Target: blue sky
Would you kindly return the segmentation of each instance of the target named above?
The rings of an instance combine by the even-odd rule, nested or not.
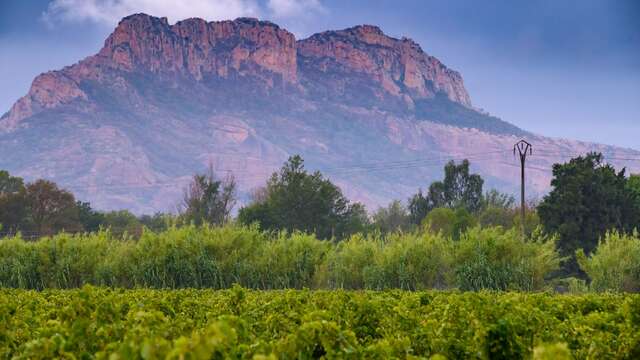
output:
[[[528,130],[545,135],[601,142],[640,149],[640,1],[630,0],[537,0],[525,1],[491,0],[409,1],[255,0],[0,0],[0,113],[6,111],[15,100],[26,93],[33,78],[39,73],[69,65],[98,51],[120,17],[131,12],[145,12],[159,16],[168,16],[171,23],[182,18],[197,16],[212,20],[249,16],[272,20],[293,32],[300,38],[326,29],[338,29],[364,23],[378,25],[389,35],[410,37],[419,43],[426,52],[439,58],[448,66],[461,72],[474,105]]]

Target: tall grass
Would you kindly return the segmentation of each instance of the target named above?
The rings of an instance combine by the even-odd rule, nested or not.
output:
[[[228,288],[237,283],[245,287],[258,289],[309,288],[382,289],[394,288],[412,290],[437,288],[538,290],[543,288],[545,276],[557,268],[559,258],[552,241],[539,238],[524,243],[516,232],[493,228],[488,229],[472,228],[457,241],[439,234],[427,233],[399,233],[383,236],[379,234],[357,235],[337,244],[316,239],[313,235],[298,233],[264,233],[255,228],[229,225],[224,227],[174,227],[158,233],[144,231],[138,240],[114,237],[109,231],[75,235],[62,234],[32,242],[25,241],[19,237],[0,240],[0,286],[26,289],[75,288],[87,284],[128,288],[144,287],[155,288]]]

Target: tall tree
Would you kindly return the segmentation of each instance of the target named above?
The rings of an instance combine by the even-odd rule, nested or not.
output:
[[[386,207],[379,208],[372,216],[373,222],[373,226],[384,233],[388,233],[401,230],[404,231],[408,231],[411,224],[411,220],[407,210],[399,200],[394,200]]]
[[[418,193],[414,194],[410,199],[409,197],[408,205],[409,217],[412,224],[417,225],[421,224],[422,221],[427,215],[434,207],[428,195],[426,196],[422,194],[422,189],[419,189]]]
[[[417,224],[421,222],[430,211],[436,208],[449,208],[453,209],[462,208],[472,213],[476,213],[482,209],[483,205],[483,187],[484,181],[479,174],[470,174],[470,165],[469,161],[465,159],[458,166],[453,160],[447,163],[444,168],[445,176],[444,180],[434,182],[430,185],[426,196],[423,195],[421,190],[409,200],[409,209],[412,222]]]
[[[41,179],[26,185],[25,200],[32,229],[39,235],[51,235],[62,230],[69,231],[78,231],[83,228],[79,220],[79,215],[74,196],[70,192],[60,189],[55,183]]]
[[[272,230],[285,229],[289,231],[298,230],[316,234],[320,239],[326,239],[334,237],[339,238],[343,237],[363,226],[362,222],[366,220],[366,214],[361,204],[351,204],[343,195],[340,189],[328,180],[324,178],[320,172],[308,173],[304,167],[304,160],[297,155],[289,158],[279,172],[274,173],[268,181],[266,188],[257,201],[241,209],[238,217],[241,222],[247,224],[258,222],[262,228]]]
[[[25,203],[25,189],[23,179],[18,177],[13,177],[6,171],[0,169],[0,234],[15,234],[25,223],[27,216],[27,209]]]
[[[223,180],[218,180],[215,176],[212,168],[210,168],[208,174],[196,174],[185,191],[182,207],[183,207],[183,216],[186,221],[195,223],[197,226],[206,223],[216,225],[220,225],[228,221],[232,210],[236,202],[236,183],[234,178],[230,176]]]
[[[504,193],[494,189],[490,189],[492,190],[487,191],[483,198],[482,203],[483,208],[494,208],[509,209],[513,209],[515,203],[515,199],[512,195]]]
[[[0,195],[16,193],[20,191],[20,190],[24,188],[24,183],[22,178],[18,177],[11,176],[8,172],[4,170],[0,170]]]
[[[441,201],[445,202],[441,204],[435,203],[439,206],[445,206],[451,208],[463,208],[470,212],[474,213],[480,210],[482,206],[483,192],[483,179],[477,174],[470,174],[470,165],[469,161],[465,159],[461,164],[456,165],[454,161],[450,161],[445,167],[445,178],[441,186],[435,182],[432,186],[437,185],[438,189],[442,192]]]
[[[640,174],[631,174],[628,179],[627,186],[627,187],[631,193],[639,207],[640,207]],[[637,225],[640,227],[640,224]]]
[[[103,214],[104,220],[102,225],[112,233],[115,238],[122,238],[125,234],[134,238],[139,238],[142,234],[143,230],[143,226],[137,217],[132,213],[127,210],[120,210],[116,211],[111,211]]]
[[[552,191],[546,196],[538,207],[538,211],[542,224],[546,231],[560,235],[558,245],[563,255],[574,255],[576,249],[582,248],[588,255],[597,245],[598,241],[608,230],[615,229],[625,232],[630,231],[640,223],[640,209],[627,185],[624,169],[618,172],[611,166],[603,163],[602,154],[591,153],[586,155],[575,158],[564,164],[555,164],[553,168]],[[577,272],[576,262],[572,261],[567,266],[567,270],[571,272]]]
[[[105,215],[102,213],[93,209],[89,202],[76,201],[76,205],[78,210],[78,218],[81,224],[84,231],[89,232],[94,232],[99,230],[100,226],[104,224],[105,220]]]

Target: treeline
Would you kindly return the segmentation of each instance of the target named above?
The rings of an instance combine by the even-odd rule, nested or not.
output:
[[[293,156],[269,178],[265,186],[254,191],[251,202],[240,209],[235,220],[231,215],[236,202],[236,184],[232,176],[219,180],[213,172],[195,175],[185,190],[179,213],[137,217],[127,211],[99,212],[86,203],[76,201],[72,194],[45,179],[26,184],[21,179],[0,171],[0,223],[5,234],[21,232],[23,237],[52,235],[61,231],[76,233],[110,229],[114,237],[141,238],[144,229],[160,232],[170,227],[178,227],[192,224],[218,226],[232,222],[248,226],[255,225],[266,232],[297,231],[314,235],[317,239],[339,241],[350,239],[353,235],[389,237],[396,233],[411,234],[439,234],[453,241],[459,240],[468,229],[500,227],[505,230],[518,229],[522,226],[513,197],[494,190],[483,192],[484,181],[479,175],[470,173],[470,163],[466,160],[458,164],[452,161],[444,166],[444,178],[429,185],[424,192],[420,190],[404,203],[397,200],[369,215],[362,204],[350,202],[338,187],[318,172],[308,173],[300,156]],[[576,251],[583,251],[585,256],[590,256],[609,230],[628,235],[640,225],[640,175],[626,176],[624,169],[619,172],[604,162],[601,154],[592,153],[553,167],[552,191],[539,202],[527,204],[524,228],[529,239],[537,228],[548,237],[556,237],[555,245],[563,259],[559,275],[587,278],[584,270],[579,267]]]
[[[428,195],[423,196],[421,192],[412,197],[407,208],[398,200],[370,215],[362,204],[350,202],[339,188],[319,172],[308,173],[300,156],[292,156],[280,170],[272,175],[264,186],[253,191],[251,203],[239,209],[237,218],[232,220],[231,213],[236,204],[236,184],[233,177],[218,179],[211,169],[208,173],[194,175],[184,192],[184,197],[178,206],[179,214],[158,213],[138,217],[126,210],[103,212],[93,209],[88,202],[77,201],[72,193],[47,180],[39,180],[25,184],[22,178],[11,176],[7,171],[0,171],[0,234],[7,236],[20,232],[25,238],[48,236],[64,231],[69,233],[90,232],[108,228],[116,235],[126,234],[135,238],[139,237],[144,227],[156,231],[163,231],[170,225],[221,225],[234,220],[247,226],[257,222],[263,230],[296,230],[315,234],[320,239],[344,239],[355,233],[414,231],[422,226],[427,215],[436,209],[428,220],[428,225],[437,230],[456,233],[475,223],[512,227],[514,198],[493,190],[483,196],[482,189],[483,181],[479,175],[469,174],[469,162],[465,160],[459,166],[452,162],[445,166],[445,179],[430,186]],[[450,219],[454,226],[450,228],[446,226]]]
[[[0,170],[0,236],[9,236],[19,233],[25,238],[30,239],[52,235],[63,231],[72,233],[97,231],[101,228],[109,228],[119,234],[127,233],[137,235],[141,234],[143,226],[160,230],[165,229],[171,217],[165,214],[147,215],[138,217],[126,210],[105,212],[95,211],[88,202],[77,201],[72,193],[59,187],[53,182],[41,179],[26,184],[22,178],[12,176],[6,171]]]

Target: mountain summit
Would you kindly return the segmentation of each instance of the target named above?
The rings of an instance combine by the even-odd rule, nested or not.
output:
[[[376,206],[395,198],[402,199],[439,177],[444,159],[468,157],[490,184],[510,191],[520,178],[508,150],[520,136],[556,155],[532,159],[534,165],[544,170],[531,171],[531,190],[545,192],[551,175],[543,169],[567,154],[595,150],[613,156],[640,153],[615,147],[540,137],[475,109],[458,72],[451,70],[409,38],[397,39],[386,35],[376,26],[362,25],[342,30],[321,32],[298,42],[291,33],[273,23],[250,18],[213,22],[192,18],[170,25],[166,19],[137,14],[123,18],[98,53],[62,70],[44,73],[36,77],[27,95],[17,101],[0,120],[0,166],[29,179],[42,177],[54,180],[100,208],[128,208],[137,212],[169,210],[176,204],[190,175],[211,165],[220,174],[233,173],[245,195],[269,176],[290,154],[301,153],[309,166],[326,172],[351,198]]]

